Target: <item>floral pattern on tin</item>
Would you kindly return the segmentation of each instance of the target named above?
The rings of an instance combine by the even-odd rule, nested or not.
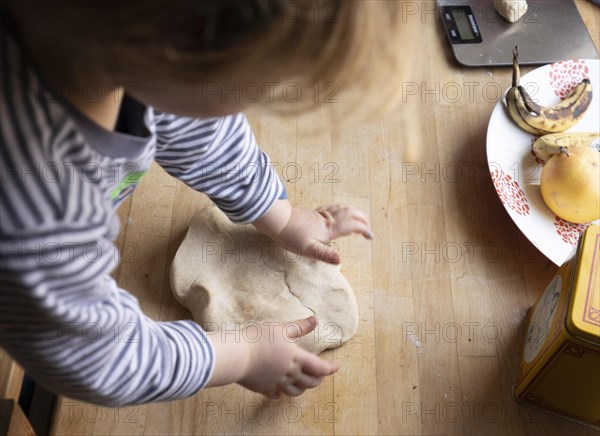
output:
[[[557,233],[561,238],[564,242],[572,246],[576,245],[579,239],[580,234],[586,229],[589,224],[580,224],[572,223],[561,218],[555,215],[554,225]]]
[[[549,74],[550,78],[550,82],[555,94],[562,99],[566,98],[577,85],[584,79],[589,77],[589,67],[586,65],[585,60],[571,60],[569,61],[563,61],[552,64]]]
[[[497,193],[501,201],[504,205],[520,215],[527,216],[530,212],[530,207],[524,192],[516,181],[509,175],[504,173],[501,168],[494,167],[490,167],[490,173]]]

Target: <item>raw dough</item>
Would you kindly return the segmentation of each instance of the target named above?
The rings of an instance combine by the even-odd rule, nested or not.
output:
[[[493,0],[493,4],[497,12],[507,20],[512,23],[517,22],[520,18],[524,16],[528,9],[528,5],[526,0]]]
[[[259,232],[251,225],[238,225],[231,223],[227,217],[215,207],[207,207],[193,217],[187,234],[177,252],[171,267],[171,286],[177,300],[191,312],[195,321],[208,331],[220,331],[221,335],[242,335],[242,328],[250,322],[270,321],[280,323],[297,320],[315,314],[319,323],[315,331],[296,341],[299,345],[310,351],[318,353],[326,349],[338,347],[349,340],[355,332],[358,324],[358,313],[356,300],[350,285],[340,271],[340,267],[305,258],[285,250]],[[272,327],[261,329],[261,335],[272,335],[273,331]],[[296,325],[289,325],[289,334],[296,329]],[[213,334],[211,340],[219,340],[218,332]]]

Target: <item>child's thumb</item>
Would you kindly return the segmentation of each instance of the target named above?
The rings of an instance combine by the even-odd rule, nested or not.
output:
[[[294,322],[287,325],[285,330],[287,335],[289,339],[296,339],[301,337],[313,331],[316,327],[318,323],[316,317],[313,315],[306,318],[298,320]],[[294,328],[289,328],[290,326],[294,326]]]
[[[313,259],[318,260],[337,265],[342,261],[340,255],[337,251],[337,245],[327,245],[317,241],[311,247],[308,254],[312,255]]]

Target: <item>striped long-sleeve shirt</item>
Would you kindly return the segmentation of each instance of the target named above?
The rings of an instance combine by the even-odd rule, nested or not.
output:
[[[247,121],[242,114],[212,119],[192,119],[161,113],[128,100],[133,109],[130,113],[143,118],[142,131],[135,135],[107,131],[87,119],[42,81],[14,37],[3,29],[1,33],[0,72],[1,89],[0,172],[0,343],[34,380],[57,393],[95,403],[114,406],[182,398],[192,395],[206,384],[214,366],[213,348],[202,329],[193,321],[156,322],[143,315],[137,300],[108,276],[118,261],[118,252],[113,242],[120,228],[115,208],[132,190],[154,159],[172,175],[209,196],[233,221],[242,223],[254,221],[267,211],[276,199],[285,197],[285,191],[266,155],[259,150]]]

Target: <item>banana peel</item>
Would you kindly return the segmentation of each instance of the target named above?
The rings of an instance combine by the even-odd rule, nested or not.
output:
[[[593,96],[592,86],[589,79],[583,79],[572,91],[568,96],[559,103],[551,107],[542,106],[536,103],[524,88],[520,84],[520,70],[518,60],[518,46],[513,49],[513,68],[512,85],[506,95],[506,103],[510,116],[519,127],[528,132],[539,136],[554,133],[564,132],[575,125],[584,115],[590,106]]]

